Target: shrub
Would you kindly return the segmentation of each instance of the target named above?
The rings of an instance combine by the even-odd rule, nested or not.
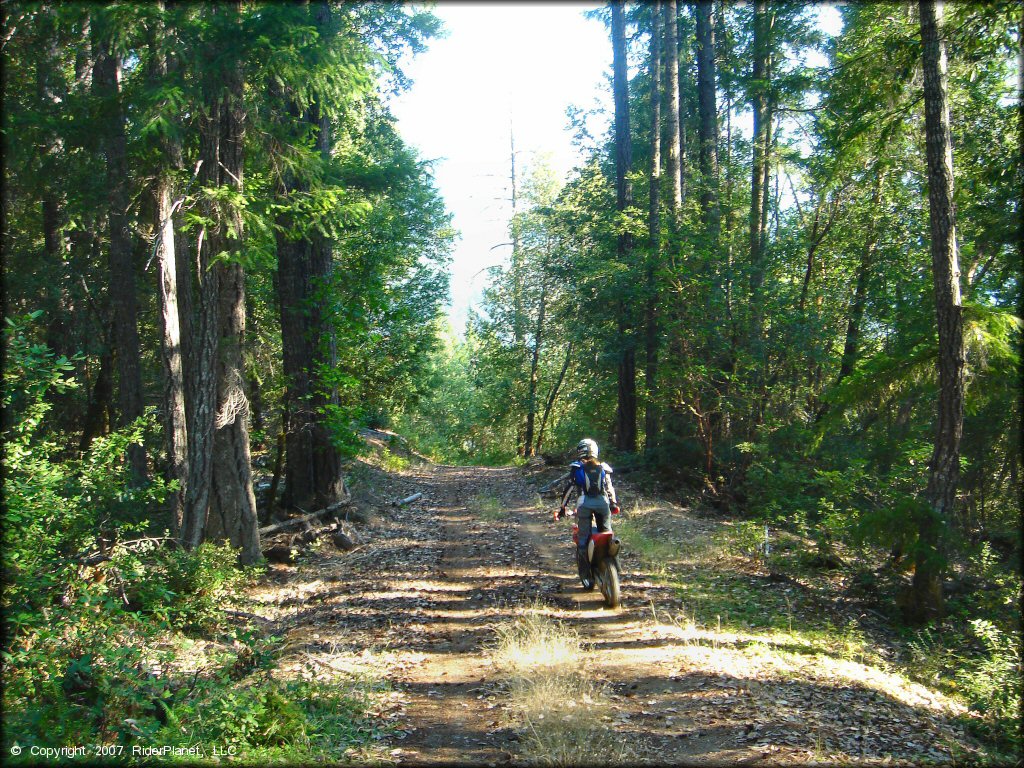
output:
[[[957,677],[960,688],[971,704],[971,708],[982,715],[982,729],[1019,753],[1022,743],[1020,728],[1022,685],[1021,647],[1019,634],[1001,632],[991,621],[976,619],[969,622],[974,633],[986,650],[981,658],[961,669]]]

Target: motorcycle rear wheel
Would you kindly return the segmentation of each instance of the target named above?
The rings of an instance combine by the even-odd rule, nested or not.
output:
[[[593,573],[585,551],[581,553],[578,547],[576,552],[578,572],[580,580],[584,590],[589,591],[594,590],[595,582]]]
[[[617,562],[614,558],[608,558],[601,563],[602,577],[600,578],[601,586],[601,592],[605,599],[605,603],[607,607],[615,608],[619,607],[621,598],[619,572]]]

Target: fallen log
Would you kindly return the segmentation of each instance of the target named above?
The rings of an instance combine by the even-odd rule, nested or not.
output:
[[[565,474],[557,478],[538,490],[538,493],[542,494],[547,492],[559,483],[566,480],[570,477],[570,473],[565,473]]]
[[[303,518],[295,518],[293,522],[302,522],[306,529],[301,532],[290,534],[280,534],[281,539],[265,541],[266,548],[262,552],[267,561],[293,565],[296,557],[303,549],[326,533],[334,533],[337,529],[339,524],[337,522],[315,528],[309,525],[308,519]],[[320,510],[321,514],[325,510]]]
[[[424,493],[419,492],[407,497],[403,499],[392,502],[392,505],[396,507],[400,507],[413,502],[422,498]]]
[[[310,527],[301,533],[295,534],[292,538],[292,546],[299,547],[303,547],[319,539],[323,534],[334,531],[337,527],[337,522],[317,528]]]
[[[134,551],[147,545],[180,546],[178,540],[173,537],[164,537],[144,537],[123,541],[116,541],[101,543],[99,551],[89,551],[80,554],[74,558],[83,566],[93,566],[103,562],[112,560],[116,550],[127,551]]]
[[[351,498],[336,502],[320,510],[301,516],[263,527],[258,530],[261,537],[266,536],[275,532],[319,518],[351,504]]]

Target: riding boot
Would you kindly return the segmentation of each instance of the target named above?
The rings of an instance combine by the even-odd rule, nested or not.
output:
[[[588,552],[586,546],[577,548],[577,559],[578,571],[581,578],[586,581],[592,581],[593,575],[588,556]]]

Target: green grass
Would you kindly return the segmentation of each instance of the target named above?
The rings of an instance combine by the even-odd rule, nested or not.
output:
[[[381,453],[380,460],[380,466],[386,471],[392,473],[399,473],[405,471],[410,465],[409,459],[391,452],[388,448],[384,448]]]
[[[632,755],[627,740],[621,739],[601,719],[607,719],[610,704],[601,686],[590,677],[581,673],[579,661],[584,651],[578,636],[574,631],[544,615],[544,606],[536,604],[514,620],[497,626],[492,658],[501,677],[508,702],[506,709],[509,724],[521,732],[519,760],[526,764],[558,766],[578,765],[584,755],[610,763],[628,762]]]
[[[612,519],[612,526],[619,537],[630,550],[638,553],[654,576],[665,580],[670,574],[669,563],[676,561],[680,556],[679,545],[662,537],[650,534],[640,521],[635,518],[626,515]]]
[[[139,762],[133,747],[180,749],[154,758],[170,762],[223,762],[212,754],[212,744],[234,759],[256,764],[306,764],[319,761],[360,763],[379,758],[377,744],[383,733],[375,714],[387,689],[382,671],[364,670],[346,674],[310,668],[306,679],[283,679],[276,665],[282,651],[278,640],[261,639],[251,630],[231,628],[222,610],[232,603],[214,583],[226,573],[233,592],[257,576],[255,571],[237,572],[232,554],[228,565],[217,548],[204,547],[196,553],[173,554],[178,606],[185,615],[158,616],[146,610],[109,617],[118,604],[84,603],[79,621],[60,629],[46,625],[34,632],[25,632],[5,650],[4,733],[0,750],[14,763],[39,762],[31,747],[59,749],[85,744],[109,747],[102,761]],[[150,581],[138,581],[143,586],[159,583],[160,570],[150,563]],[[162,593],[151,590],[135,593],[156,602]],[[11,751],[16,744],[22,751],[20,756]],[[205,752],[187,752],[200,745]]]
[[[647,529],[643,512],[616,522],[616,529],[628,548],[640,559],[653,579],[672,587],[683,602],[682,612],[671,620],[695,629],[696,642],[714,644],[725,642],[721,632],[750,638],[746,653],[765,652],[796,667],[814,659],[860,664],[889,675],[893,685],[903,685],[899,681],[915,681],[936,689],[971,708],[971,712],[962,723],[986,744],[983,758],[998,764],[1021,750],[1020,701],[1021,656],[1017,633],[998,629],[993,623],[951,615],[940,630],[905,630],[895,656],[883,648],[854,620],[835,622],[823,613],[821,600],[830,600],[826,587],[828,576],[807,564],[807,543],[783,532],[772,531],[772,553],[765,559],[760,547],[764,540],[763,525],[751,523],[724,524],[702,541],[681,541]],[[749,571],[752,558],[772,570],[790,574],[811,587],[782,583],[771,584]]]
[[[315,680],[284,680],[273,677],[274,654],[244,645],[241,652],[202,651],[200,673],[193,675],[181,674],[156,683],[144,692],[111,685],[104,699],[88,703],[54,691],[25,706],[6,709],[3,751],[10,756],[14,743],[24,749],[20,757],[11,757],[12,764],[37,761],[30,753],[31,746],[57,748],[85,744],[105,745],[112,750],[107,756],[113,762],[137,763],[132,747],[171,749],[160,761],[216,764],[225,758],[213,755],[212,746],[231,759],[253,764],[361,763],[380,756],[378,743],[388,731],[373,715],[389,689],[381,674],[373,673],[319,675]],[[187,655],[188,642],[177,648],[177,653]],[[117,718],[110,719],[110,706],[116,706]]]
[[[885,659],[874,651],[869,641],[855,623],[838,627],[820,616],[820,610],[810,604],[800,588],[783,584],[769,585],[761,578],[738,569],[736,558],[746,558],[756,547],[762,529],[755,530],[753,526],[722,526],[705,539],[683,541],[648,531],[641,516],[621,520],[615,528],[628,547],[637,553],[654,579],[672,587],[683,603],[685,620],[705,630],[735,633],[753,633],[775,639],[791,651],[808,655],[824,654],[835,658],[883,664]]]
[[[508,513],[504,506],[498,499],[491,495],[484,493],[479,493],[470,501],[469,508],[474,511],[477,517],[483,520],[491,522],[500,522],[508,519]]]

